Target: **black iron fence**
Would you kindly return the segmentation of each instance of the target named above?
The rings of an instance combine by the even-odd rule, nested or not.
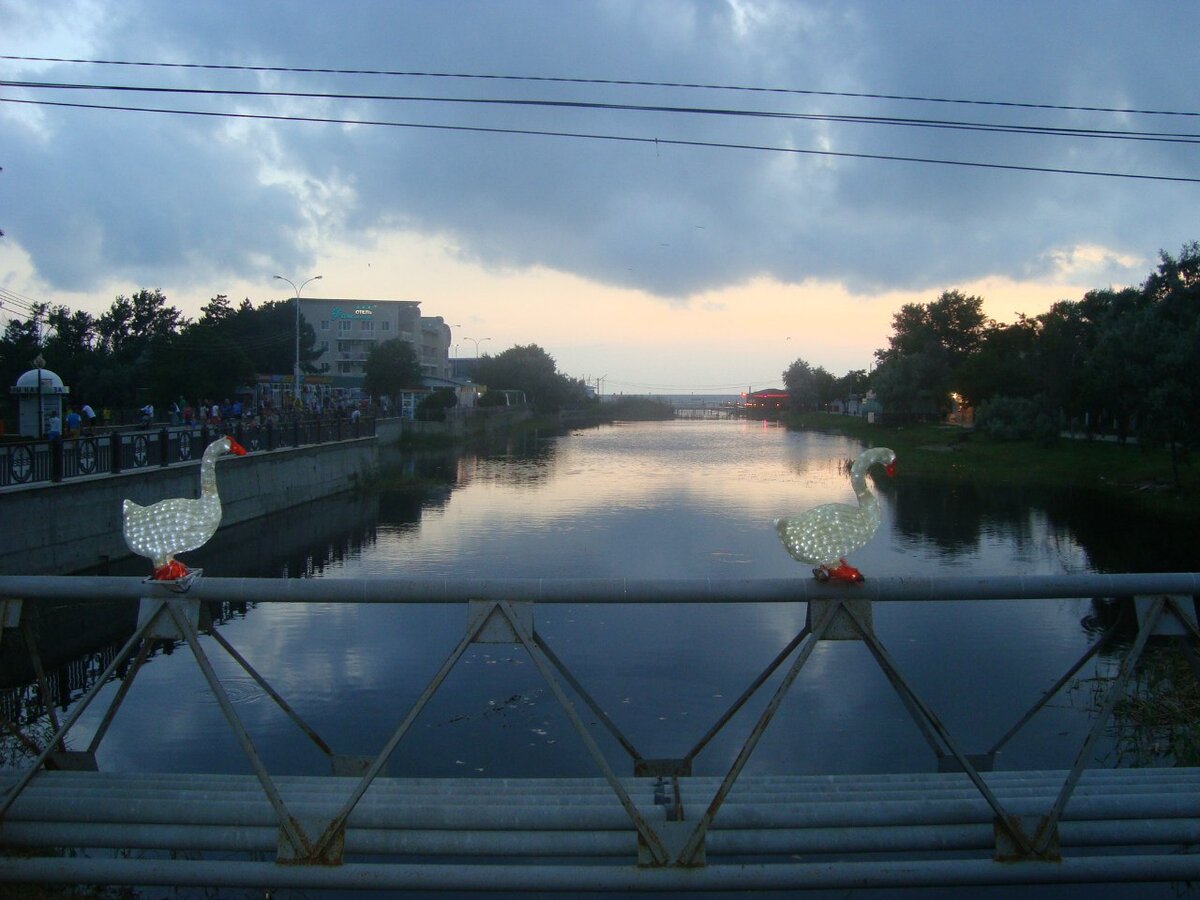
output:
[[[198,460],[209,443],[222,435],[231,435],[250,452],[265,452],[375,436],[376,420],[372,417],[357,418],[306,418],[277,423],[242,423],[218,429],[207,427],[169,427],[0,444],[0,487],[44,483],[55,483],[76,478],[108,474]]]

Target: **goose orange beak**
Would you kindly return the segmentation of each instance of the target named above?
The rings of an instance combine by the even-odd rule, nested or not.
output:
[[[231,437],[228,438],[229,444],[229,452],[239,456],[246,455],[247,452],[243,446]]]

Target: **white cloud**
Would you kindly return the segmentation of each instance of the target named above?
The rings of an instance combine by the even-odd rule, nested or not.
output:
[[[617,290],[636,290],[677,308],[766,279],[786,285],[818,281],[864,298],[998,279],[1066,281],[1140,279],[1157,252],[1194,239],[1194,186],[664,143],[677,140],[1149,174],[1193,174],[1194,151],[1184,145],[780,119],[435,103],[124,95],[75,91],[68,97],[7,88],[2,96],[631,136],[659,144],[441,130],[198,118],[125,112],[0,106],[9,126],[0,192],[7,241],[29,256],[35,283],[57,291],[88,291],[119,281],[211,296],[226,284],[264,285],[274,271],[320,270],[332,246],[368,252],[390,234],[414,231],[455,247],[459,260],[488,272],[562,272]],[[1187,110],[1200,66],[1188,42],[1200,12],[1077,2],[1048,5],[701,2],[694,0],[574,4],[359,2],[348,8],[310,2],[290,9],[242,4],[78,3],[69,7],[0,0],[7,24],[0,53],[245,64],[699,83],[966,99]],[[482,98],[545,99],[1151,130],[1182,130],[1177,118],[787,93],[480,79],[155,69],[0,61],[4,77],[62,81]],[[411,293],[401,279],[384,296]]]

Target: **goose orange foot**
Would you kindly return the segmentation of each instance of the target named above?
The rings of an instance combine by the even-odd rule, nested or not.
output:
[[[182,562],[173,559],[164,565],[155,569],[152,576],[152,580],[177,580],[186,576],[190,571]]]
[[[865,580],[861,572],[841,558],[838,565],[832,567],[825,565],[813,570],[814,576],[820,581],[836,581],[850,583],[860,583]]]

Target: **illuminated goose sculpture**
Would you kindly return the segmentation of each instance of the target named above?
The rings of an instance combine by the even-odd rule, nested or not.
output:
[[[864,578],[859,571],[847,563],[845,557],[866,544],[874,534],[881,520],[879,502],[867,483],[866,477],[870,468],[877,464],[883,465],[889,477],[895,473],[895,453],[889,448],[873,448],[862,453],[851,466],[850,480],[858,500],[858,505],[834,503],[818,506],[797,515],[776,520],[775,528],[786,549],[797,560],[817,566],[812,573],[820,581],[832,579],[850,582],[861,582]]]
[[[215,465],[217,458],[227,453],[244,456],[246,450],[231,437],[221,437],[206,448],[201,461],[201,494],[198,499],[171,498],[143,507],[128,499],[123,502],[123,532],[126,543],[133,552],[151,559],[155,567],[153,575],[154,580],[173,580],[184,577],[190,571],[183,563],[174,559],[174,555],[198,548],[207,542],[217,530],[222,517],[222,509],[217,487]]]

